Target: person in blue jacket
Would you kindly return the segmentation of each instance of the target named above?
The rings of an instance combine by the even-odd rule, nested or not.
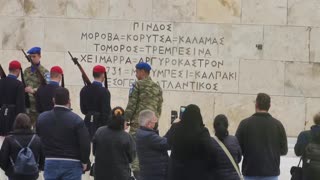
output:
[[[158,131],[154,130],[154,128],[158,120],[154,112],[150,110],[142,110],[139,115],[139,121],[140,127],[137,131],[136,135],[137,151],[138,156],[140,165],[140,180],[166,180],[168,175],[168,161],[169,159],[167,151],[169,150],[169,146],[165,137],[159,136]]]

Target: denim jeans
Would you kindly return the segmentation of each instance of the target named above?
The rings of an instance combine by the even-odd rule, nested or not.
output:
[[[244,179],[247,180],[278,180],[278,176],[245,176]]]
[[[81,180],[82,172],[82,167],[81,162],[64,160],[46,160],[45,163],[44,172],[44,176],[45,180]]]

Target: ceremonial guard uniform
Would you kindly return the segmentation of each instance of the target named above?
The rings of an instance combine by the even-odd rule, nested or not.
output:
[[[38,114],[36,110],[36,105],[35,94],[37,90],[40,86],[41,82],[36,72],[36,68],[34,66],[30,66],[24,70],[25,79],[26,85],[27,87],[31,87],[33,90],[33,92],[29,92],[30,102],[30,107],[27,107],[27,113],[29,116],[31,120],[33,125],[34,125],[38,116]],[[41,48],[39,47],[33,47],[27,52],[31,57],[32,61],[33,59],[33,64],[35,64],[41,73],[44,77],[47,83],[48,81],[49,83],[50,77],[49,71],[40,64],[41,52]],[[35,58],[32,56],[36,56]],[[34,59],[37,58],[37,60]]]
[[[17,61],[11,61],[9,65],[9,69],[10,73],[6,78],[0,80],[0,132],[0,136],[4,136],[8,134],[8,132],[12,131],[13,123],[17,114],[25,112],[25,98],[24,87],[22,83],[18,80],[17,79],[20,74],[21,64]],[[10,72],[14,72],[15,70],[16,74]]]
[[[87,127],[92,138],[98,128],[102,126],[106,125],[111,116],[111,109],[110,102],[111,96],[109,90],[104,87],[102,83],[105,79],[104,74],[106,71],[105,67],[98,65],[93,68],[93,73],[95,80],[89,85],[83,87],[80,93],[80,105],[81,111],[85,116],[84,120]]]
[[[61,67],[57,66],[53,66],[50,71],[50,78],[51,78],[50,82],[46,85],[40,86],[37,91],[36,96],[36,104],[37,112],[39,113],[43,113],[41,112],[52,110],[54,106],[53,100],[54,94],[55,89],[59,87],[60,82],[62,78],[63,71]]]

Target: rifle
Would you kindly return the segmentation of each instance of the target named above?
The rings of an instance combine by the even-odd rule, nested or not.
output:
[[[6,77],[5,71],[3,69],[1,65],[0,66],[0,77],[1,79]]]
[[[26,108],[30,108],[30,98],[28,93],[26,91],[25,94],[25,104]],[[21,80],[24,87],[26,87],[27,86],[24,79],[24,76],[22,68],[20,68],[21,74]]]
[[[77,65],[82,74],[82,78],[85,85],[85,86],[90,85],[91,85],[91,82],[85,72],[82,67],[79,63],[77,58],[72,56],[72,55],[69,50],[68,52],[71,58],[75,65]]]
[[[31,63],[31,67],[32,66],[36,69],[36,73],[38,77],[38,78],[40,81],[41,85],[45,85],[47,84],[45,79],[43,75],[40,71],[38,67],[33,63],[31,58],[29,58],[31,57],[27,55],[23,49],[21,49],[24,55],[28,61],[29,62]]]

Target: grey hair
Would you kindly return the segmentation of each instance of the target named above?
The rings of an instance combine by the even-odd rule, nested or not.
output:
[[[139,122],[140,126],[144,126],[150,121],[151,121],[155,114],[153,111],[146,109],[148,110],[144,110],[139,113]]]

